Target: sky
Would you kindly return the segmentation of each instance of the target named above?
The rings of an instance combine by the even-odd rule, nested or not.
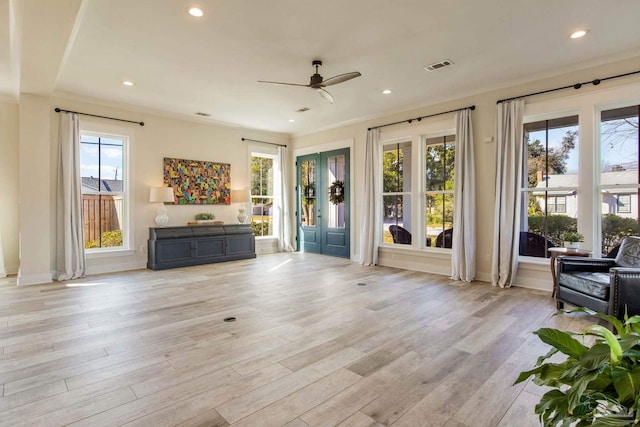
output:
[[[115,179],[115,172],[117,168],[117,177],[120,181],[123,177],[123,141],[120,139],[100,137],[101,147],[101,153],[100,164],[101,174],[99,175],[98,167],[98,137],[83,135],[80,149],[81,167],[81,176],[98,178],[100,176],[103,179]],[[88,144],[83,142],[96,143],[94,144]]]
[[[634,171],[638,169],[638,119],[628,121],[618,120],[610,121],[601,126],[601,147],[600,154],[602,161],[602,165],[609,170],[612,165],[622,165],[628,170],[632,167]],[[568,127],[549,129],[549,148],[560,149],[562,140],[568,130],[574,131],[578,129],[578,126],[566,126]],[[578,170],[578,164],[579,158],[578,154],[580,141],[578,136],[576,146],[571,152],[567,161],[567,174],[575,174]],[[545,140],[545,130],[540,131],[531,132],[529,137],[532,142],[538,139],[544,144]]]

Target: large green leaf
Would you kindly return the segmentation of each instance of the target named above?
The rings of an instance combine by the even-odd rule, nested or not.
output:
[[[593,370],[609,362],[610,358],[610,349],[608,345],[604,344],[594,344],[591,348],[586,351],[580,358],[580,363],[583,368],[587,370]]]
[[[587,388],[592,381],[596,379],[599,375],[599,371],[592,371],[584,374],[575,380],[572,387],[568,390],[566,394],[568,401],[568,409],[569,413],[573,414],[576,407],[580,405],[584,401],[585,397],[584,393]]]
[[[611,364],[616,365],[620,360],[622,356],[622,349],[617,337],[609,330],[603,326],[597,325],[593,325],[585,329],[585,333],[590,332],[594,332],[598,335],[605,339],[606,343],[609,345],[611,353]]]
[[[543,342],[556,348],[563,353],[578,360],[582,354],[583,354],[588,348],[575,339],[568,333],[551,328],[542,328],[534,332]]]
[[[633,333],[628,333],[624,338],[618,339],[622,349],[626,356],[628,351],[632,350],[634,346],[638,346],[640,343],[640,335]]]
[[[567,407],[567,400],[565,394],[556,388],[545,393],[542,397],[540,401],[535,407],[535,413],[539,415],[541,420],[544,425],[555,425],[555,423],[549,423],[555,418],[559,416],[564,417],[568,416]]]
[[[630,406],[634,404],[637,398],[638,391],[640,390],[640,367],[635,367],[630,370],[619,367],[619,368],[613,370],[611,374],[612,381],[618,395],[618,401],[625,406]]]
[[[635,425],[634,421],[634,417],[630,415],[608,415],[602,417],[596,418],[591,425],[593,427],[627,427]]]
[[[525,371],[521,372],[515,381],[513,385],[515,385],[528,379],[530,376],[535,375],[539,373],[544,369],[544,365],[540,366],[528,371]]]

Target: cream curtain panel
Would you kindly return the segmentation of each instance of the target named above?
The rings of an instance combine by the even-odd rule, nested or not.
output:
[[[377,199],[379,192],[378,186],[375,174],[379,159],[379,139],[380,131],[377,129],[370,129],[367,134],[365,149],[364,180],[363,185],[363,195],[360,210],[362,214],[362,224],[360,232],[360,264],[365,265],[374,265],[378,264],[378,238],[380,231],[380,212],[377,208]]]
[[[277,150],[278,157],[279,179],[279,188],[280,194],[277,198],[279,205],[277,211],[279,218],[279,226],[278,247],[281,252],[292,252],[293,248],[291,244],[291,221],[289,208],[290,196],[288,176],[287,153],[286,147],[280,145]]]
[[[82,218],[80,164],[80,139],[79,122],[77,114],[60,112],[58,171],[57,183],[56,238],[56,265],[55,280],[67,280],[82,277],[86,274]]]
[[[457,112],[455,117],[456,127],[455,163],[454,175],[455,179],[454,192],[454,210],[452,244],[452,279],[470,282],[474,280],[476,271],[475,254],[476,250],[475,227],[475,195],[476,191],[475,182],[474,146],[471,113],[469,108]]]
[[[521,197],[522,175],[524,163],[523,119],[524,103],[523,99],[498,103],[496,134],[497,138],[496,159],[495,207],[493,252],[491,277],[492,284],[503,288],[512,286],[517,272],[519,243]]]

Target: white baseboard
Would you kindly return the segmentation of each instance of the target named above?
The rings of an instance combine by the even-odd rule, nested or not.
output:
[[[111,273],[133,270],[144,269],[146,268],[146,262],[142,261],[133,261],[129,262],[120,263],[112,264],[102,264],[87,266],[86,275],[93,275]]]
[[[18,272],[17,281],[17,286],[31,285],[51,283],[52,281],[52,273],[42,273],[38,274],[22,275]]]

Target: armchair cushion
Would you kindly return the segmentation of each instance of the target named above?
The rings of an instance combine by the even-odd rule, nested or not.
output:
[[[608,272],[592,272],[584,271],[582,272],[576,272],[572,274],[565,274],[563,277],[563,281],[562,286],[603,300],[609,300],[609,292],[610,276]]]

